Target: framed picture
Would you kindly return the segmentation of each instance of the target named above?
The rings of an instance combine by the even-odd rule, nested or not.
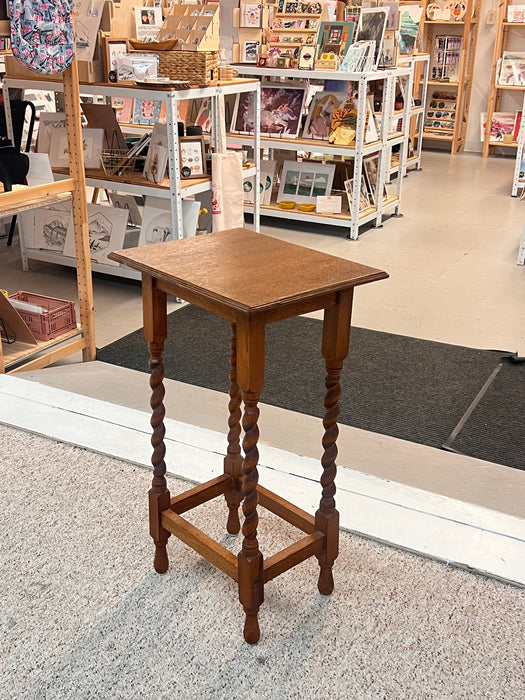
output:
[[[202,178],[206,176],[205,154],[204,145],[204,138],[200,136],[179,137],[180,167],[181,177],[185,179],[194,178]]]
[[[257,57],[259,49],[259,41],[255,40],[247,40],[242,42],[242,49],[241,62],[244,63],[257,64]]]
[[[416,41],[419,33],[419,29],[423,8],[418,6],[405,6],[400,7],[400,20],[399,39],[398,52],[400,56],[409,56],[413,55],[416,47]]]
[[[297,138],[300,129],[301,120],[306,93],[306,88],[294,86],[286,87],[268,87],[263,84],[261,91],[261,134],[273,137]],[[234,133],[249,134],[254,132],[254,92],[238,93],[235,104],[230,130]]]
[[[165,177],[168,158],[168,143],[167,126],[164,124],[156,123],[153,128],[144,167],[144,175],[148,180],[157,184],[161,184]]]
[[[361,184],[359,198],[359,212],[363,211],[370,207],[370,202],[364,178],[362,174],[361,180]],[[352,209],[352,205],[354,190],[354,180],[353,178],[344,182],[345,188],[347,195],[350,213]]]
[[[97,129],[83,128],[82,132],[84,156],[84,164],[86,169],[99,169],[101,166],[101,154],[104,143],[104,129]],[[69,149],[67,136],[67,132],[65,128],[59,128],[54,131],[49,157],[52,167],[61,168],[69,168]]]
[[[109,253],[123,248],[129,214],[128,210],[112,207],[105,205],[87,204],[88,217],[89,243],[91,258],[96,262],[116,266],[121,264],[108,258]],[[69,223],[63,254],[71,257],[75,257],[75,239],[72,218]]]
[[[102,54],[104,74],[104,78],[108,80],[109,73],[112,71],[117,72],[118,60],[127,53],[128,49],[127,38],[117,38],[103,35],[102,33],[101,40]]]
[[[161,110],[162,102],[160,101],[148,99],[134,99],[133,124],[140,125],[152,125],[159,121],[159,118]]]
[[[317,43],[319,47],[318,56],[320,57],[325,53],[334,53],[339,56],[344,55],[348,47],[352,42],[355,29],[355,24],[348,22],[332,22],[322,21],[317,36]]]
[[[369,195],[370,203],[372,205],[377,206],[377,199],[376,195],[378,175],[378,155],[369,157],[363,159],[363,176],[365,184],[365,188]],[[383,200],[387,199],[388,193],[385,185],[383,185]]]
[[[384,34],[387,21],[388,9],[381,7],[373,7],[367,8],[363,7],[361,11],[360,18],[356,35],[356,41],[375,41],[375,47],[373,69],[377,69],[381,53]]]
[[[335,163],[320,164],[320,163],[307,162],[285,161],[283,165],[279,190],[276,202],[287,201],[294,201],[298,203],[316,203],[316,197],[330,195],[335,171]]]
[[[303,132],[303,138],[307,138],[324,140],[328,140],[330,132],[331,123],[334,110],[342,107],[346,100],[346,93],[340,92],[317,92],[312,98],[309,109]]]

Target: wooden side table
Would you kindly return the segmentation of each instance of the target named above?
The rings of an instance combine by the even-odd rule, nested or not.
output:
[[[332,567],[338,554],[339,516],[334,504],[340,387],[340,371],[348,351],[353,287],[388,277],[385,272],[239,228],[199,237],[124,250],[110,254],[111,258],[142,272],[144,329],[150,352],[153,464],[152,488],[149,493],[150,531],[156,547],[154,566],[157,572],[164,573],[168,567],[166,544],[170,534],[175,535],[232,578],[238,582],[239,598],[246,615],[244,635],[247,642],[256,643],[259,638],[258,612],[263,600],[265,583],[314,554],[321,565],[317,589],[326,596],[334,590]],[[322,353],[326,363],[326,388],[320,506],[314,517],[258,484],[258,400],[264,381],[265,324],[324,308]],[[170,496],[165,477],[163,349],[167,333],[167,294],[173,295],[229,320],[232,330],[227,450],[223,475],[174,497]],[[228,507],[227,531],[235,535],[240,529],[238,510],[241,503],[244,517],[242,548],[237,557],[183,518],[181,514],[223,493]],[[306,534],[297,543],[264,560],[257,541],[258,503]],[[241,455],[241,402],[245,405],[242,417],[244,460]]]

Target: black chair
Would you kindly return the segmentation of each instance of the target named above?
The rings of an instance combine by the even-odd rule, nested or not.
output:
[[[28,129],[24,152],[30,151],[36,118],[36,109],[32,101],[14,100],[10,102],[14,145],[13,151],[9,149],[0,149],[0,181],[3,185],[5,191],[10,191],[13,184],[24,184],[29,165],[28,158],[15,157],[21,155],[22,147],[22,141],[26,117],[28,113]],[[0,104],[0,137],[8,138],[5,110],[4,106]],[[7,245],[11,247],[16,225],[17,218],[15,214],[12,218],[8,236]]]

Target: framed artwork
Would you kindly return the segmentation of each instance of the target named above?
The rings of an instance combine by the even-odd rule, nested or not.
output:
[[[96,263],[118,266],[119,263],[108,258],[109,253],[123,248],[129,214],[128,210],[95,204],[87,204],[88,216],[89,244],[91,257]],[[70,220],[65,243],[63,254],[71,257],[75,257],[75,244],[72,220]]]
[[[361,183],[359,199],[359,212],[363,211],[370,207],[370,202],[364,178],[363,174],[361,178]],[[350,213],[352,209],[352,204],[354,189],[354,180],[353,178],[344,182],[345,190],[347,194],[348,201]]]
[[[306,88],[294,86],[286,87],[269,87],[263,85],[261,91],[261,134],[278,138],[282,137],[297,138],[301,125],[301,120],[306,93]],[[231,127],[232,133],[251,134],[254,129],[254,93],[239,93],[236,97]]]
[[[369,157],[363,159],[363,176],[367,193],[368,191],[371,205],[377,206],[376,195],[378,175],[378,155]],[[383,201],[388,197],[388,193],[386,189],[386,185],[383,185]]]
[[[353,37],[355,29],[355,24],[348,22],[334,22],[322,21],[317,36],[317,43],[319,47],[318,56],[320,57],[325,53],[334,53],[338,56],[342,56],[353,41]]]
[[[388,10],[386,26],[386,31],[399,31],[399,2],[391,0],[380,0],[382,1],[378,4],[382,7]]]
[[[50,112],[42,111],[39,116],[38,127],[38,134],[36,146],[37,152],[46,153],[50,153],[52,138],[55,129],[65,129],[65,113],[61,112]]]
[[[399,36],[398,53],[402,56],[409,56],[413,55],[416,47],[416,42],[419,32],[419,27],[423,9],[422,7],[405,5],[400,8],[400,21]]]
[[[97,129],[83,128],[82,132],[84,156],[84,164],[86,169],[99,169],[101,166],[101,154],[104,144],[104,129]],[[69,168],[69,149],[67,136],[67,132],[65,128],[59,128],[54,132],[50,152],[50,162],[52,167],[61,168]]]
[[[262,7],[261,3],[241,2],[240,9],[240,27],[260,27],[262,19]]]
[[[510,23],[525,23],[525,5],[507,5],[507,21]]]
[[[361,11],[360,18],[356,35],[356,41],[374,41],[375,45],[373,69],[377,69],[382,48],[383,39],[387,21],[388,9],[381,7],[373,7],[367,8],[363,7]]]
[[[253,40],[247,40],[242,42],[242,48],[241,63],[257,64],[257,57],[259,49],[259,41]]]
[[[110,72],[112,71],[117,72],[118,60],[127,53],[128,49],[127,39],[106,36],[102,34],[101,39],[103,64],[104,68],[104,76],[107,81]]]
[[[43,250],[50,250],[61,253],[63,251],[71,215],[71,204],[67,203],[70,205],[62,209],[54,208],[43,208],[38,211],[38,216],[34,216],[34,247]]]
[[[162,9],[159,5],[154,7],[135,7],[135,16],[136,36],[138,40],[145,41],[155,41],[163,25],[162,14]]]
[[[210,97],[207,97],[202,99],[194,124],[197,126],[201,126],[203,131],[208,133],[211,132],[212,126],[212,101]]]
[[[129,97],[111,97],[111,104],[116,116],[117,122],[121,123],[130,124],[132,120],[134,100]]]
[[[279,190],[277,198],[277,202],[290,200],[299,203],[316,203],[316,197],[330,195],[335,171],[335,163],[320,164],[320,163],[307,162],[285,161],[283,165]]]
[[[181,177],[185,179],[194,178],[202,178],[206,176],[205,152],[204,143],[204,138],[201,136],[187,136],[179,138],[180,167]]]
[[[277,162],[273,160],[261,160],[260,165],[260,205],[269,205],[271,202],[272,191]],[[253,203],[254,199],[253,193],[254,185],[254,177],[243,179],[243,197],[245,202]]]
[[[144,167],[144,176],[150,181],[159,184],[163,182],[166,172],[168,157],[168,143],[167,126],[160,123],[156,123],[153,128]]]
[[[307,138],[324,140],[328,140],[330,133],[330,127],[334,110],[342,107],[346,100],[346,93],[340,92],[316,92],[312,99],[303,131],[303,138]]]
[[[179,238],[177,234],[173,234],[173,229],[170,200],[153,196],[146,196],[141,228],[138,245],[149,245]],[[182,202],[183,230],[182,237],[186,238],[195,235],[200,208],[199,201],[183,197]]]
[[[133,123],[139,125],[152,125],[159,121],[159,118],[161,110],[161,101],[146,99],[135,99],[134,102],[133,119]]]
[[[493,112],[490,130],[490,142],[512,142],[514,135],[516,120],[516,113]],[[483,142],[486,123],[486,113],[481,113],[481,139]]]

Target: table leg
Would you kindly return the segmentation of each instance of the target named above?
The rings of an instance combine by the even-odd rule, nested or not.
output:
[[[244,409],[242,425],[244,431],[243,448],[244,454],[242,487],[244,520],[242,531],[244,537],[241,551],[238,555],[238,574],[239,598],[246,614],[244,630],[244,637],[247,642],[253,644],[259,640],[260,632],[258,621],[258,611],[264,599],[263,580],[263,556],[259,549],[257,534],[258,516],[257,512],[258,496],[257,492],[258,474],[257,467],[259,456],[257,447],[259,432],[257,423],[259,415],[258,400],[264,381],[264,324],[257,318],[245,318],[240,315],[237,325],[237,353],[238,381],[242,394]]]
[[[153,429],[151,440],[153,451],[152,457],[153,473],[152,486],[149,492],[150,533],[155,543],[154,569],[159,573],[166,573],[169,564],[165,545],[171,533],[161,526],[161,513],[170,507],[170,495],[165,477],[166,467],[164,459],[166,450],[164,441],[165,431],[164,420],[165,414],[164,399],[165,391],[163,383],[165,374],[162,355],[167,334],[167,303],[166,294],[158,290],[149,276],[143,275],[143,297],[144,333],[148,342],[150,354],[149,365],[151,370],[150,379],[150,387],[152,391],[150,402],[152,413],[150,422]]]
[[[322,595],[329,595],[333,592],[334,586],[332,567],[338,555],[339,533],[339,514],[335,507],[335,488],[338,428],[337,421],[339,414],[339,399],[341,394],[340,375],[344,359],[348,353],[352,299],[352,291],[340,295],[339,303],[332,307],[325,309],[323,329],[323,339],[322,354],[325,359],[327,375],[325,380],[326,392],[324,404],[325,410],[323,425],[325,430],[322,443],[324,450],[321,461],[323,472],[321,477],[322,495],[315,517],[316,530],[325,533],[325,547],[316,555],[320,566],[318,589]]]
[[[236,350],[237,346],[236,329],[236,324],[232,323],[230,367],[229,412],[228,424],[229,428],[227,453],[224,462],[224,473],[231,477],[231,487],[225,491],[225,499],[229,509],[227,524],[227,531],[231,534],[236,534],[240,531],[239,508],[242,498],[242,484],[241,480],[243,463],[240,446],[241,418],[241,392],[237,383],[237,369]]]

